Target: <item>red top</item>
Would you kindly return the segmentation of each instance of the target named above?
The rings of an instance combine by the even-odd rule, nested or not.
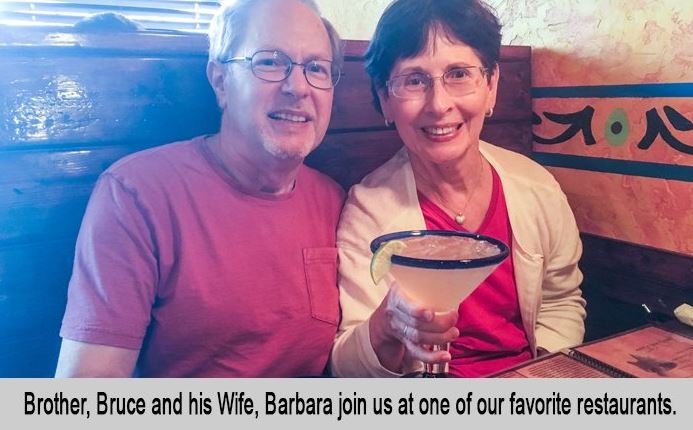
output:
[[[519,306],[511,252],[509,257],[459,306],[459,318],[456,325],[461,335],[449,346],[452,357],[450,365],[450,373],[457,376],[472,377],[483,376],[532,358],[526,334],[523,328]],[[485,235],[498,239],[511,246],[512,240],[512,232],[501,182],[495,170],[492,170],[493,178],[493,188],[490,205],[481,226],[476,233]],[[438,206],[419,192],[418,196],[427,229],[467,231]]]
[[[200,138],[162,146],[124,158],[106,171],[96,185],[81,228],[61,336],[78,341],[140,350],[138,368],[140,377],[283,377],[320,375],[326,365],[339,321],[338,289],[336,282],[337,256],[335,237],[343,195],[337,184],[321,174],[304,166],[300,168],[294,190],[281,197],[240,192],[230,175],[221,169]]]

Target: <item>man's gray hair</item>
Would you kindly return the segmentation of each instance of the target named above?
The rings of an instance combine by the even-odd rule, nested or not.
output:
[[[210,43],[209,56],[209,61],[221,61],[233,55],[235,51],[242,42],[244,36],[247,31],[248,19],[251,13],[260,2],[269,0],[234,0],[224,2],[211,21],[208,34]],[[343,62],[343,49],[342,42],[338,34],[330,22],[322,16],[318,7],[314,0],[298,0],[314,11],[321,19],[329,36],[332,53],[332,63],[341,69]]]

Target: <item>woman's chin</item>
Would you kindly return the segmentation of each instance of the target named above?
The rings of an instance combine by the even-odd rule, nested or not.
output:
[[[449,142],[451,143],[427,145],[426,147],[421,147],[415,148],[407,146],[410,156],[418,158],[422,161],[437,164],[445,164],[462,159],[468,151],[469,145],[463,144],[460,142]]]

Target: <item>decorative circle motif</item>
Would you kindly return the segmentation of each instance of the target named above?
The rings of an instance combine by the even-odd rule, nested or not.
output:
[[[618,108],[611,113],[607,119],[604,132],[608,145],[616,147],[621,146],[625,143],[629,134],[629,123],[627,115],[624,109]]]

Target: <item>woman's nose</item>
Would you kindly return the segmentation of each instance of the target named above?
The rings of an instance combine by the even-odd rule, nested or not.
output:
[[[443,79],[442,78],[432,78],[430,86],[427,96],[427,102],[428,110],[433,113],[439,115],[444,114],[452,108],[452,99],[445,86]]]

